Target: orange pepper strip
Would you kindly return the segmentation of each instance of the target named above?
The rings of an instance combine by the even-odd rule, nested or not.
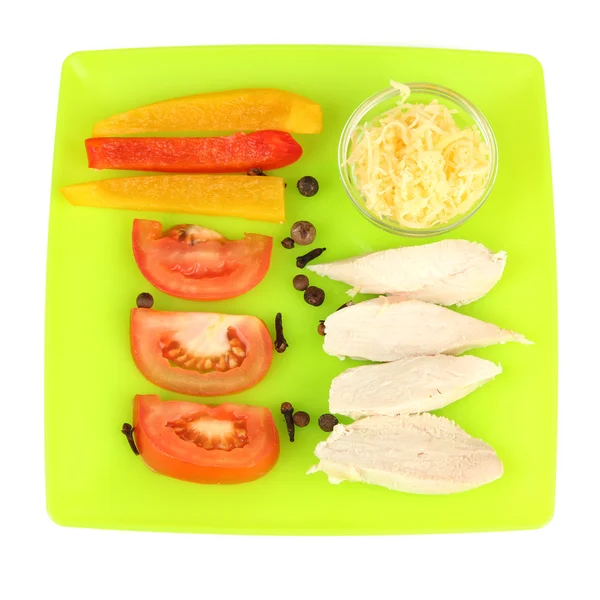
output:
[[[136,108],[113,116],[96,123],[93,129],[93,137],[117,136],[136,133],[182,131],[245,131],[270,129],[303,134],[321,133],[322,125],[322,111],[320,105],[300,95],[278,89],[242,89],[196,95],[172,99]]]
[[[61,189],[62,194],[71,204],[81,206],[148,211],[188,213],[217,216],[230,216],[263,221],[282,223],[285,219],[284,186],[283,178],[272,176],[223,175],[212,174],[177,174],[173,175],[144,176],[110,179],[68,186]]]

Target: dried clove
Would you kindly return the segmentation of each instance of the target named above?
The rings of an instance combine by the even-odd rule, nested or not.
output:
[[[306,427],[310,422],[310,418],[309,414],[304,411],[298,411],[293,414],[293,420],[295,425],[299,427]]]
[[[302,256],[297,257],[296,264],[297,268],[304,268],[308,263],[321,255],[327,248],[315,248],[306,254]]]
[[[336,312],[350,306],[353,306],[355,303],[351,300],[349,300],[349,301],[343,304],[337,309],[336,308]]]
[[[132,451],[135,455],[140,455],[138,450],[133,436],[134,429],[130,423],[124,423],[122,427],[121,431],[126,437],[128,441],[130,447]]]
[[[252,168],[248,170],[247,175],[250,176],[266,176],[266,173],[260,168]]]
[[[154,301],[153,296],[149,293],[140,293],[136,300],[136,306],[139,308],[145,308],[149,309],[152,308]]]
[[[283,353],[287,349],[288,345],[283,333],[282,314],[277,312],[275,320],[276,338],[274,344],[275,349],[279,353]]]
[[[287,237],[282,240],[281,244],[284,248],[289,249],[290,249],[294,248],[295,244],[293,239],[289,237]]]
[[[333,429],[338,423],[338,419],[334,415],[326,413],[320,416],[318,420],[319,427],[325,432],[329,432],[333,431]]]
[[[289,438],[290,442],[294,442],[295,430],[293,415],[294,410],[292,404],[288,402],[281,403],[281,412],[284,416],[287,428]]]
[[[326,332],[325,331],[325,325],[324,320],[320,320],[319,323],[317,330],[319,335],[324,336],[325,336]]]

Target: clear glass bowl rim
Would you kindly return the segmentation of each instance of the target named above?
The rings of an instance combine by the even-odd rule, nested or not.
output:
[[[425,82],[414,82],[405,84],[411,89],[411,94],[428,94],[438,98],[443,98],[457,105],[472,118],[479,129],[490,150],[490,170],[486,184],[485,190],[480,200],[466,213],[459,219],[451,223],[425,229],[411,229],[380,219],[371,213],[364,207],[365,199],[353,183],[350,172],[350,166],[345,163],[352,136],[357,127],[361,125],[365,115],[379,104],[401,94],[398,89],[390,87],[373,94],[357,107],[351,115],[344,126],[338,145],[338,166],[341,179],[347,194],[361,214],[377,226],[391,233],[411,237],[425,237],[444,234],[460,226],[477,212],[487,199],[494,185],[498,169],[498,151],[496,139],[492,129],[487,119],[479,109],[465,97],[451,89],[436,84]]]

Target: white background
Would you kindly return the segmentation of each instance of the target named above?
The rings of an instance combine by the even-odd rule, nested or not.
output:
[[[229,1],[215,2],[52,1],[4,4],[1,15],[0,144],[1,267],[0,276],[2,384],[0,450],[0,551],[0,598],[12,599],[54,594],[61,598],[260,597],[429,598],[542,598],[549,595],[598,598],[599,471],[599,308],[598,220],[600,216],[599,31],[588,1],[552,2],[397,0],[389,3],[371,0],[362,3]],[[75,50],[146,46],[218,44],[223,43],[314,43],[430,46],[520,52],[535,55],[544,66],[548,98],[556,212],[560,295],[560,395],[558,480],[556,514],[551,524],[537,531],[494,534],[361,538],[266,538],[155,534],[67,529],[52,524],[45,512],[43,460],[43,324],[46,230],[56,105],[62,59]]]

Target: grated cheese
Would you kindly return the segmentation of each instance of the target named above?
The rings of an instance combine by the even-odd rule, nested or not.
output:
[[[453,116],[457,112],[433,100],[428,104],[412,104],[407,102],[410,92],[410,87],[392,81],[391,85],[400,91],[400,99],[396,107],[388,111],[371,124],[365,124],[354,133],[348,164],[352,166],[357,187],[365,197],[367,209],[379,218],[387,217],[408,228],[421,229],[445,223],[468,211],[483,195],[490,168],[489,160],[490,150],[475,125],[461,130]]]

